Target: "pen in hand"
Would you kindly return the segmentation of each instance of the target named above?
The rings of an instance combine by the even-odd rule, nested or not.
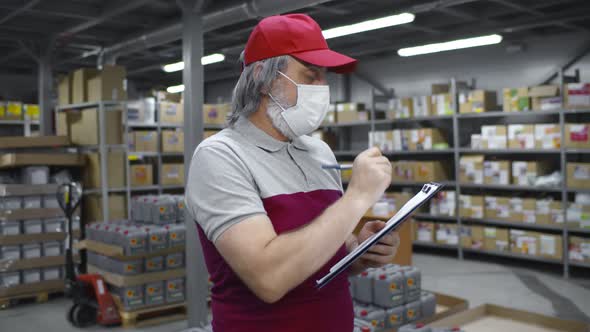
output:
[[[347,170],[352,169],[353,165],[349,165],[331,164],[325,164],[321,166],[323,170],[324,169],[330,169]]]

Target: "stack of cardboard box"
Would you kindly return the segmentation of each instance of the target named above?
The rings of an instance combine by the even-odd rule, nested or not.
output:
[[[575,236],[569,236],[569,258],[571,262],[585,263],[590,264],[590,238],[587,238]]]
[[[559,124],[535,124],[535,147],[538,149],[559,149],[561,146],[561,132]]]
[[[158,103],[158,121],[162,124],[184,124],[184,117],[183,104],[177,102],[169,101],[162,101]],[[206,115],[205,111],[203,114],[204,121],[205,121]]]
[[[101,71],[93,68],[81,68],[72,72],[69,74],[60,78],[58,84],[58,105],[76,104],[89,102],[108,101],[119,101],[127,99],[126,82],[126,72],[125,67],[105,65]]]
[[[521,88],[507,88],[503,89],[503,112],[525,112],[531,110],[531,99],[529,95],[529,87],[523,87]]]
[[[456,197],[454,191],[441,191],[434,196],[430,201],[430,214],[436,216],[455,216],[456,206]]]
[[[0,101],[0,120],[32,120],[34,121],[39,120],[39,106],[36,104],[24,104],[18,101]]]
[[[335,106],[335,123],[348,123],[360,121],[369,121],[369,112],[365,110],[365,103],[337,103]]]
[[[559,86],[555,85],[544,85],[540,86],[531,87],[529,91],[529,96],[532,97],[532,109],[535,111],[553,111],[558,110],[562,108],[563,101],[560,95],[560,91]]]
[[[484,196],[468,195],[460,195],[460,200],[459,202],[460,206],[459,213],[461,217],[481,219],[484,217]]]
[[[511,162],[509,161],[496,161],[486,160],[483,165],[484,169],[484,184],[497,185],[506,185],[510,184]]]
[[[369,132],[369,146],[374,146],[379,147],[382,152],[407,151],[427,150],[440,149],[444,149],[449,147],[446,134],[440,129],[436,128],[425,128],[421,129],[399,130],[378,131]]]
[[[224,104],[203,104],[203,123],[207,125],[225,125],[227,118],[231,113],[231,104],[226,103]]]
[[[484,226],[462,226],[460,232],[460,240],[462,248],[477,249],[483,249],[484,245]]]
[[[482,155],[472,155],[468,156],[462,156],[460,159],[460,183],[484,184],[484,161],[485,157]]]
[[[535,144],[534,125],[512,124],[514,125],[508,125],[508,148],[513,149],[535,149]]]
[[[590,229],[590,194],[580,193],[576,193],[574,201],[569,203],[566,212],[568,227],[575,228]]]
[[[459,237],[457,225],[452,224],[435,223],[435,239],[436,243],[450,245],[455,245],[455,246],[459,244]]]
[[[567,162],[567,186],[570,188],[585,189],[590,188],[590,163],[578,162]]]
[[[572,83],[564,85],[564,104],[566,109],[586,109],[590,108],[590,83]]]
[[[561,142],[561,134],[559,124],[539,124],[533,125],[513,124],[508,126],[502,125],[489,125],[481,127],[481,133],[471,134],[471,149],[505,149],[507,148],[519,150],[526,149],[556,149],[560,148]],[[570,140],[572,147],[577,147],[575,143],[580,142],[586,146],[590,144],[586,136],[580,135],[586,130],[584,125],[572,125],[570,127],[572,134],[567,136]]]
[[[386,112],[386,119],[399,119],[412,118],[414,117],[413,106],[413,102],[412,98],[401,98],[397,99],[389,99],[388,109]]]
[[[553,259],[562,259],[563,253],[562,237],[559,235],[546,234],[537,232],[512,229],[510,232],[510,248],[512,253],[543,257]]]
[[[590,123],[569,123],[565,125],[566,134],[565,135],[565,147],[575,149],[590,149]]]
[[[392,163],[392,182],[402,182],[415,181],[419,182],[442,181],[448,180],[450,172],[447,164],[441,161],[397,161]]]
[[[483,112],[492,111],[497,108],[497,96],[495,91],[475,90],[468,93],[459,93],[459,113],[479,113]]]

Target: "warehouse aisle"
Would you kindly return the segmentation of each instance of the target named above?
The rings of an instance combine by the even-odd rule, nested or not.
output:
[[[568,319],[573,319],[590,321],[590,287],[585,287],[574,281],[565,280],[558,276],[485,262],[468,260],[464,261],[436,255],[414,254],[414,265],[423,270],[423,288],[468,299],[471,307],[484,303],[491,303]],[[0,331],[17,331],[21,332],[58,331],[62,332],[79,331],[65,323],[65,308],[70,302],[62,298],[44,304],[23,306],[12,309],[0,311]],[[137,330],[155,332],[164,331],[168,332],[179,331],[186,327],[186,321],[181,321],[150,328],[143,328]],[[114,332],[135,330],[131,329],[111,328],[107,330]],[[94,327],[85,331],[100,331],[105,329]]]

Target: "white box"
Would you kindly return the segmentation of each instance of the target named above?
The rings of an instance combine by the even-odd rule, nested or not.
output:
[[[43,224],[41,220],[39,219],[33,219],[29,220],[24,220],[22,221],[23,233],[26,234],[39,234],[43,233]]]
[[[22,273],[23,284],[37,283],[41,281],[41,270],[39,269],[30,269],[26,270],[23,270]]]
[[[47,184],[49,183],[49,167],[45,166],[30,166],[22,169],[22,180],[24,184],[38,185]]]
[[[42,201],[41,196],[25,196],[23,199],[23,208],[27,209],[36,208],[41,208],[42,206]]]

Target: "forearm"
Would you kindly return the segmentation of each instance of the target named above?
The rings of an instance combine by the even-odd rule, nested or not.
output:
[[[268,243],[264,250],[266,264],[269,268],[269,277],[271,282],[276,283],[281,293],[294,288],[318,270],[330,259],[349,237],[368,207],[366,203],[351,194],[345,194],[342,198],[327,209],[318,217],[308,225],[296,231],[280,235]]]

